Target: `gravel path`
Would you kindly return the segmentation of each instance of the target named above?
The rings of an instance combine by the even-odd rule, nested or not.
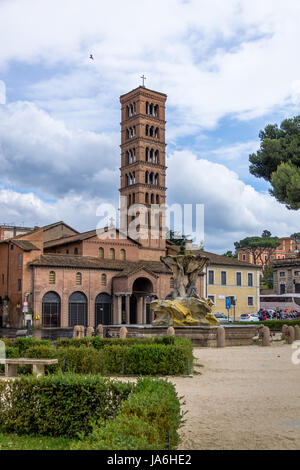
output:
[[[223,349],[196,348],[193,353],[204,367],[199,369],[202,375],[197,375],[192,378],[170,378],[175,385],[179,395],[185,397],[187,414],[185,426],[181,430],[182,441],[179,448],[188,450],[197,449],[300,449],[300,366],[293,365],[291,361],[292,347],[281,343],[274,343],[268,349],[259,346],[231,347]]]

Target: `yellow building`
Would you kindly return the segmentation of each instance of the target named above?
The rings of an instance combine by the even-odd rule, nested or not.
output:
[[[209,260],[206,270],[205,296],[211,299],[214,303],[213,313],[221,313],[228,314],[226,307],[226,298],[231,297],[231,307],[228,313],[232,319],[239,320],[240,315],[248,313],[257,313],[260,308],[260,292],[259,288],[260,284],[260,267],[235,259],[203,251],[201,254],[205,255]]]

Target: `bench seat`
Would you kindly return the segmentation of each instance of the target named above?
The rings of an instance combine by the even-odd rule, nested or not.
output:
[[[14,359],[5,359],[5,377],[17,377],[17,371],[18,365],[33,365],[33,374],[38,377],[44,374],[46,365],[51,365],[58,364],[58,359],[41,359],[21,358]]]

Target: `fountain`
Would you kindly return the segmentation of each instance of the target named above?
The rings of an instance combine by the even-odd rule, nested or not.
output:
[[[163,257],[160,259],[168,268],[172,270],[175,283],[175,287],[172,293],[172,300],[156,300],[152,302],[150,306],[157,318],[152,322],[152,326],[173,326],[177,327],[192,326],[196,326],[215,327],[220,325],[219,321],[216,319],[212,313],[213,304],[211,300],[207,300],[199,296],[197,291],[196,284],[199,275],[203,270],[208,260],[209,259],[201,255],[184,254],[183,249],[180,255]],[[188,281],[186,286],[184,283],[186,276]]]

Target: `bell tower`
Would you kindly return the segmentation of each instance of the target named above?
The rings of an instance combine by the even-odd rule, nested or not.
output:
[[[166,149],[165,136],[165,105],[167,98],[165,94],[147,89],[143,85],[139,87],[120,97],[121,109],[121,183],[120,191],[121,196],[126,196],[128,209],[135,204],[143,204],[147,209],[145,216],[145,222],[148,227],[148,239],[142,237],[138,240],[142,245],[141,259],[158,260],[165,254],[165,241],[162,237],[163,216],[159,214],[159,235],[151,238],[151,205],[164,205],[166,201],[166,168],[165,153]],[[128,215],[127,221],[128,227],[134,218]]]

